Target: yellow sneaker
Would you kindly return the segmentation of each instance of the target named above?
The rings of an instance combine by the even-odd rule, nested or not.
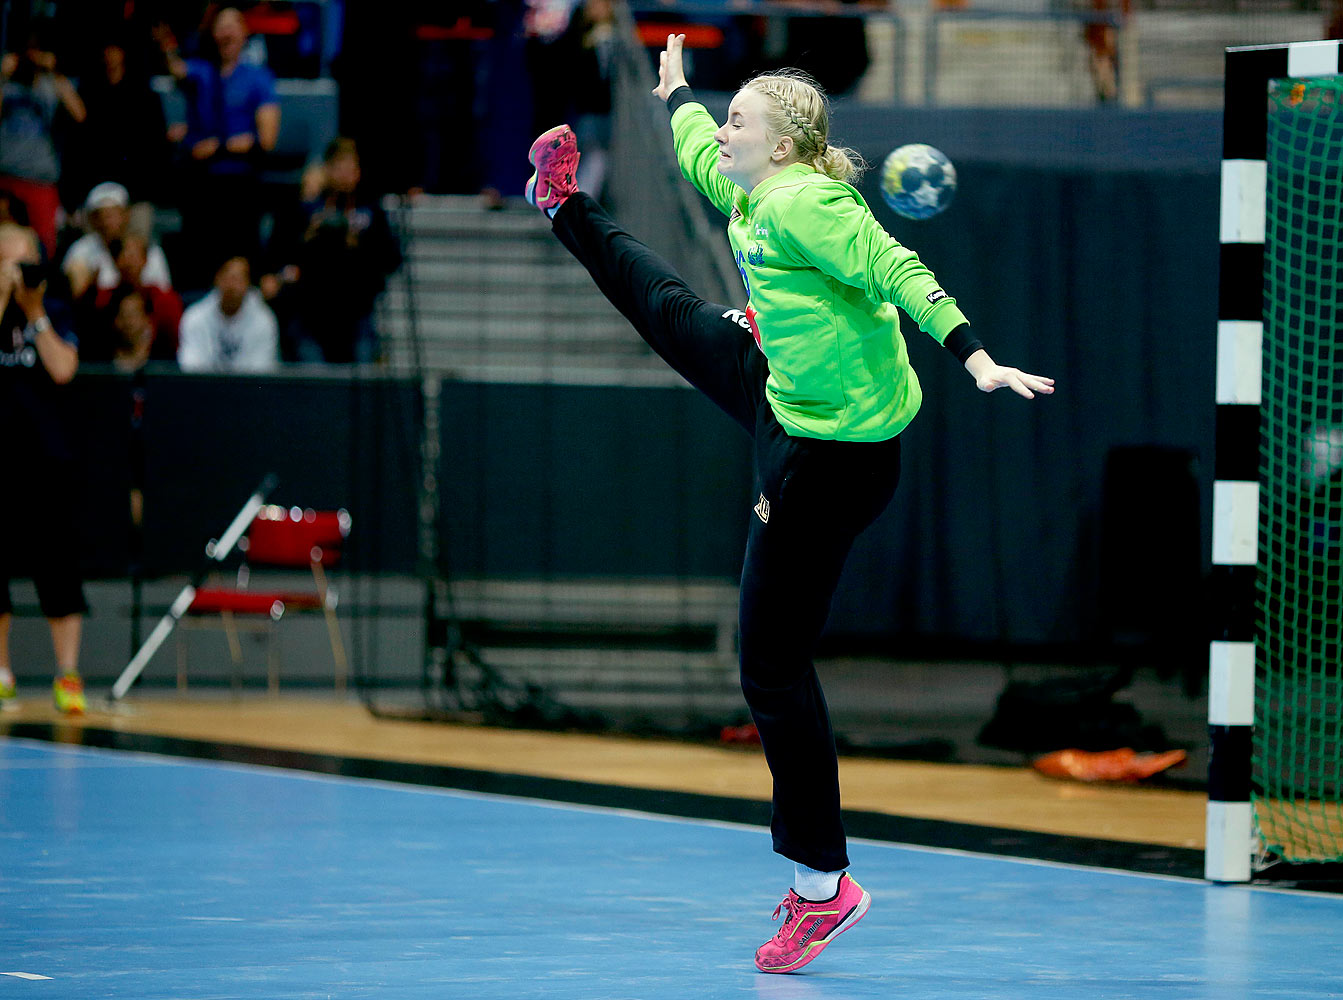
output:
[[[53,680],[53,697],[56,708],[61,712],[68,715],[76,715],[83,714],[86,709],[86,701],[82,678],[76,673],[66,673]]]

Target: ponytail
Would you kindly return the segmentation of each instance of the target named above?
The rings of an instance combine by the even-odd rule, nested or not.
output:
[[[867,164],[857,151],[842,147],[827,146],[812,163],[818,171],[836,180],[851,182],[856,180],[867,168]]]

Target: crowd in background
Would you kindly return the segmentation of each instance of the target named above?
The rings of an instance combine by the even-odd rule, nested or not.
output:
[[[535,134],[563,120],[575,126],[585,151],[579,179],[586,191],[602,196],[610,134],[615,15],[613,0],[411,0],[391,5],[345,0],[241,0],[234,6],[191,0],[58,0],[12,6],[0,76],[0,218],[31,227],[40,237],[49,297],[59,300],[74,324],[82,360],[134,367],[147,359],[226,369],[291,361],[361,362],[378,358],[373,304],[401,257],[380,202],[383,193],[481,193],[490,206],[521,190],[528,168],[522,155]],[[697,54],[696,76],[709,88],[731,89],[744,75],[775,62],[803,65],[837,94],[852,88],[867,65],[862,22],[839,17],[785,18],[778,39],[763,18],[727,13],[703,19],[718,41]],[[343,137],[293,163],[293,150],[276,150],[286,112],[275,79],[333,76],[341,101],[329,109],[330,131]],[[204,355],[183,340],[205,330],[212,349]],[[232,286],[247,283],[240,302]]]
[[[361,183],[360,152],[353,140],[341,137],[289,173],[274,170],[282,111],[266,46],[249,30],[253,20],[274,15],[272,3],[237,6],[127,4],[103,17],[86,17],[77,36],[60,16],[22,21],[0,67],[0,221],[30,228],[39,239],[39,267],[24,272],[42,280],[49,313],[71,329],[81,360],[135,369],[149,360],[176,362],[187,371],[266,371],[285,361],[361,362],[374,360],[373,306],[387,278],[399,265],[401,253],[376,194]]]

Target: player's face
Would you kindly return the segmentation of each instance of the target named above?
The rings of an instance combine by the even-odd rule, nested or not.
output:
[[[742,90],[736,94],[729,107],[727,121],[713,136],[719,147],[718,169],[725,177],[749,191],[758,183],[775,172],[782,165],[779,139],[770,133],[765,120],[768,97],[756,91]]]

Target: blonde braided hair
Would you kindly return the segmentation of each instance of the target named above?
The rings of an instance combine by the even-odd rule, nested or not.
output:
[[[746,83],[741,89],[759,92],[770,99],[766,115],[766,125],[771,132],[781,138],[788,135],[793,141],[796,159],[837,180],[848,181],[856,179],[866,166],[857,151],[828,145],[829,106],[824,92],[812,77],[799,70],[785,69],[755,77]]]

